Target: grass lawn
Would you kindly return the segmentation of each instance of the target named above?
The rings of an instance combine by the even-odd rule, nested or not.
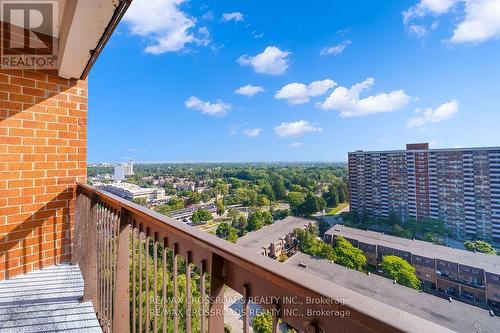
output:
[[[326,215],[337,215],[337,214],[348,206],[348,203],[342,203],[337,206],[329,211]]]

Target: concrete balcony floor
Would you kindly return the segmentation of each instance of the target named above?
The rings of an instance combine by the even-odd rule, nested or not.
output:
[[[78,302],[83,294],[83,280],[78,266],[64,265],[56,265],[0,282],[0,332],[4,333],[37,332],[102,332],[91,302]]]

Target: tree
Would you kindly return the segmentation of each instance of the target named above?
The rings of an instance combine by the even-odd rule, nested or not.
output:
[[[329,191],[324,194],[324,198],[327,204],[332,207],[336,207],[339,203],[338,185],[337,184],[333,184],[335,185],[330,186]]]
[[[184,201],[180,198],[178,198],[174,197],[169,200],[167,204],[172,207],[173,210],[181,209],[184,208]]]
[[[315,196],[313,193],[309,192],[306,196],[302,205],[301,205],[299,209],[301,214],[299,215],[307,215],[312,214],[325,209],[326,207],[326,203],[324,199],[320,197]]]
[[[255,205],[260,207],[269,206],[270,206],[271,203],[267,196],[262,194],[257,197],[257,201]]]
[[[134,198],[133,201],[135,203],[142,206],[146,207],[147,205],[147,199],[143,197],[139,197],[141,198]]]
[[[335,239],[334,254],[335,258],[335,262],[346,267],[360,271],[364,270],[367,260],[362,250],[355,247],[348,241],[344,237],[339,236]]]
[[[270,311],[263,311],[261,312],[255,316],[252,322],[253,329],[255,333],[272,333],[272,325],[273,321],[272,314]]]
[[[275,199],[275,194],[273,189],[270,183],[269,182],[265,182],[262,186],[261,189],[261,193],[267,197],[270,201],[274,201]]]
[[[237,231],[239,237],[241,237],[244,235],[245,235],[247,228],[247,220],[244,215],[240,215],[236,220],[235,218],[232,222],[232,225]]]
[[[318,230],[315,225],[310,225],[305,229],[295,229],[295,234],[296,234],[299,246],[299,251],[314,256],[318,256],[330,260],[335,260],[334,250],[331,245],[326,243],[322,240],[318,238]]]
[[[238,238],[238,234],[236,229],[232,226],[226,222],[221,222],[217,228],[216,233],[218,237],[229,241],[235,243]]]
[[[274,220],[281,220],[291,215],[291,211],[289,209],[285,209],[279,210],[280,209],[273,211],[272,215]]]
[[[201,194],[195,191],[192,191],[188,192],[188,203],[191,204],[198,204],[201,200]]]
[[[223,202],[222,200],[218,200],[214,203],[216,204],[216,211],[219,216],[223,215],[225,211],[225,207]]]
[[[288,195],[287,199],[291,209],[294,215],[301,215],[301,207],[305,200],[304,195],[302,192],[289,192]]]
[[[212,220],[213,218],[212,214],[207,210],[205,209],[197,209],[193,214],[191,218],[192,222],[204,222]]]
[[[234,221],[240,217],[241,215],[241,213],[236,209],[232,208],[228,210],[227,217]]]
[[[443,244],[443,242],[442,238],[438,237],[435,233],[430,232],[426,232],[423,238],[424,241],[430,242],[434,244],[441,245]]]
[[[411,239],[412,238],[412,234],[410,231],[406,230],[399,225],[400,224],[397,224],[393,225],[391,230],[391,234],[398,237]]]
[[[421,289],[421,282],[416,275],[416,269],[412,266],[405,260],[397,256],[390,255],[388,256],[384,256],[382,262],[380,266],[385,276],[396,281],[398,283],[417,290]]]
[[[331,227],[331,226],[328,222],[321,220],[318,224],[318,229],[320,238],[321,237],[323,237],[326,231],[328,231]]]
[[[497,254],[496,250],[492,247],[492,245],[484,241],[479,240],[475,241],[467,241],[463,244],[468,251],[485,253],[486,254],[497,255]]]
[[[338,188],[338,199],[339,203],[342,203],[347,202],[348,198],[348,192],[347,185],[344,181]]]
[[[272,186],[276,200],[282,200],[286,198],[286,191],[285,184],[283,178],[278,178],[273,181]]]
[[[256,211],[249,215],[247,226],[247,228],[246,226],[247,231],[253,231],[258,230],[264,226],[267,225],[274,223],[273,222],[272,214],[267,211]]]
[[[222,195],[226,195],[228,192],[228,187],[226,183],[222,180],[220,179],[218,179],[214,181],[212,185],[212,188],[215,189],[216,193]]]

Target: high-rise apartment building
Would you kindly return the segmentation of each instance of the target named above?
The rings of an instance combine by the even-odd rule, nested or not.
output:
[[[420,144],[407,144],[406,150],[388,151],[362,151],[350,152],[348,157],[349,169],[349,185],[351,209],[377,217],[389,217],[392,212],[404,220],[410,218],[430,218],[444,220],[455,235],[462,238],[478,238],[500,243],[500,147],[443,149],[429,149],[427,142]]]

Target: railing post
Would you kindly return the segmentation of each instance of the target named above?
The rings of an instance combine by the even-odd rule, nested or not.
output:
[[[250,321],[250,301],[249,303],[250,297],[250,288],[248,284],[244,284],[244,296],[243,294],[244,301],[243,310],[244,314],[243,323],[243,333],[249,333]]]
[[[209,333],[217,333],[224,332],[224,262],[224,258],[212,253],[210,281],[210,294],[209,317]]]
[[[92,301],[94,309],[98,310],[99,306],[97,296],[97,250],[95,240],[97,233],[97,207],[98,197],[94,194],[88,196],[77,189],[77,195],[75,211],[74,228],[75,231],[72,252],[72,264],[79,266],[84,282],[84,288],[82,302]]]
[[[114,298],[113,329],[114,332],[126,333],[130,332],[129,285],[129,234],[130,228],[128,211],[122,208],[120,215],[120,225],[118,239],[118,249],[117,254],[115,292]]]

